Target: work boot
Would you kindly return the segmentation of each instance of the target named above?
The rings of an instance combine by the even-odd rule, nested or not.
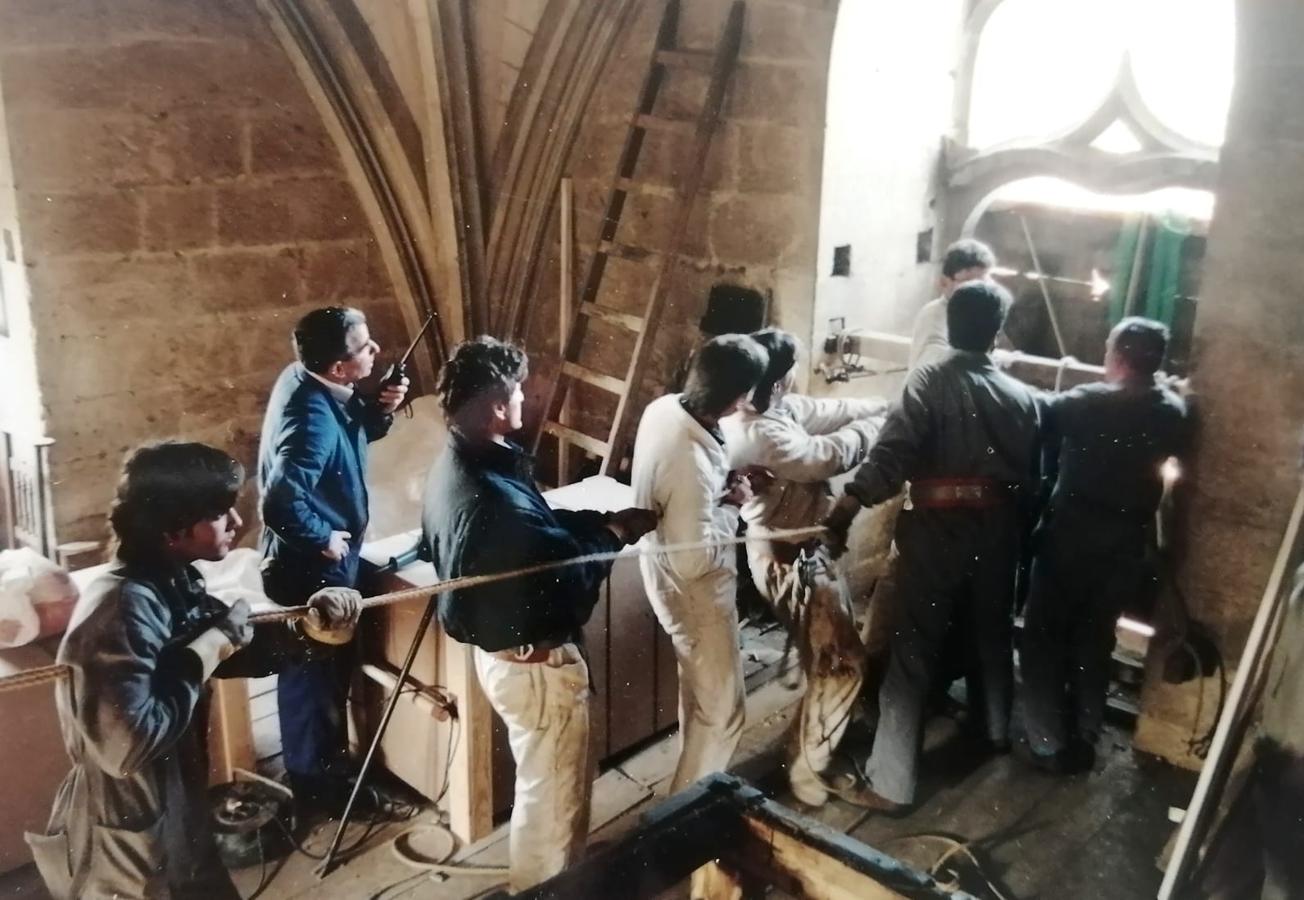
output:
[[[907,810],[909,804],[903,804],[892,801],[877,793],[870,782],[852,773],[841,773],[825,782],[827,789],[833,793],[841,800],[861,808],[890,815],[901,814]]]

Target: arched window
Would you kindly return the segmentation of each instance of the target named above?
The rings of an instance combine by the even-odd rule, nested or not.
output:
[[[970,23],[972,52],[960,114],[962,143],[979,151],[1007,145],[1054,143],[1073,137],[1083,144],[1114,153],[1153,148],[1174,149],[1217,148],[1222,141],[1231,88],[1234,29],[1234,0],[990,0],[979,7]]]

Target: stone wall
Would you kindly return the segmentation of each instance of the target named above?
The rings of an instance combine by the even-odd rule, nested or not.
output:
[[[721,281],[753,287],[768,295],[771,322],[811,338],[827,68],[837,4],[832,0],[749,0],[739,64],[727,95],[724,116],[707,160],[704,184],[689,225],[683,262],[677,269],[636,410],[665,389],[671,374],[693,348],[710,286]],[[645,4],[613,54],[589,108],[567,167],[575,186],[576,292],[591,260],[617,161],[646,71],[662,4]],[[685,178],[691,138],[650,132],[643,149],[634,190],[628,198],[617,241],[655,249],[665,245],[671,226],[674,186]],[[558,238],[555,227],[546,244],[547,258],[537,280],[526,340],[537,370],[547,378],[558,354]],[[643,312],[656,266],[612,260],[599,302],[629,312]],[[714,48],[731,4],[725,0],[699,0],[683,4],[678,41],[681,48]],[[675,68],[663,88],[656,112],[671,117],[695,116],[708,81],[707,73]],[[589,344],[594,369],[622,376],[632,342],[625,335],[597,330]]]
[[[1237,3],[1236,79],[1221,160],[1216,212],[1210,228],[1199,317],[1196,322],[1193,370],[1203,425],[1188,484],[1190,503],[1185,553],[1178,576],[1195,617],[1210,626],[1229,665],[1234,667],[1246,640],[1300,485],[1297,465],[1304,412],[1304,313],[1301,309],[1298,262],[1304,252],[1304,124],[1304,62],[1297,50],[1297,36],[1304,32],[1304,6],[1290,0],[1243,0]],[[1196,765],[1186,752],[1199,690],[1205,690],[1203,729],[1210,722],[1217,681],[1173,687],[1159,681],[1156,664],[1147,683],[1136,743],[1142,749]]]
[[[348,302],[366,309],[382,346],[404,340],[400,317],[365,219],[333,146],[300,83],[252,0],[8,0],[0,6],[0,79],[32,308],[32,332],[45,425],[56,442],[53,475],[58,539],[102,539],[103,516],[123,451],[145,440],[173,436],[210,442],[251,463],[269,385],[290,358],[291,325],[312,306]]]

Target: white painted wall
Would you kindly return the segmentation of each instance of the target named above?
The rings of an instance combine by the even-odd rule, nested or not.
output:
[[[917,0],[911,3],[879,3],[868,0],[842,0],[834,39],[829,83],[814,333],[817,344],[827,335],[829,318],[845,316],[848,326],[908,333],[915,311],[934,294],[937,265],[916,263],[916,234],[931,227],[936,237],[943,230],[931,203],[937,191],[937,171],[943,136],[950,131],[955,68],[964,5],[963,0]],[[831,277],[834,246],[852,245],[851,277]]]
[[[34,438],[44,434],[44,420],[37,384],[34,337],[31,323],[29,289],[17,220],[16,200],[2,90],[0,92],[0,290],[3,294],[7,321],[7,334],[0,334],[0,420],[0,426]]]

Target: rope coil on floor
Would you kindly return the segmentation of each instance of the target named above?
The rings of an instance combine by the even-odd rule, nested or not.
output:
[[[426,586],[403,589],[362,599],[361,606],[363,610],[383,607],[416,600],[425,600],[435,595],[564,568],[568,566],[600,562],[613,562],[623,557],[636,556],[652,556],[739,545],[751,541],[773,541],[799,543],[820,537],[826,530],[818,525],[798,529],[768,530],[756,535],[715,541],[690,542],[639,548],[636,554],[628,554],[624,550],[595,553],[522,567],[508,571],[448,579]],[[54,664],[0,678],[0,693],[25,689],[68,677],[72,667],[62,664]],[[257,625],[294,620],[305,617],[309,610],[307,604],[257,612],[249,616],[250,623]]]

